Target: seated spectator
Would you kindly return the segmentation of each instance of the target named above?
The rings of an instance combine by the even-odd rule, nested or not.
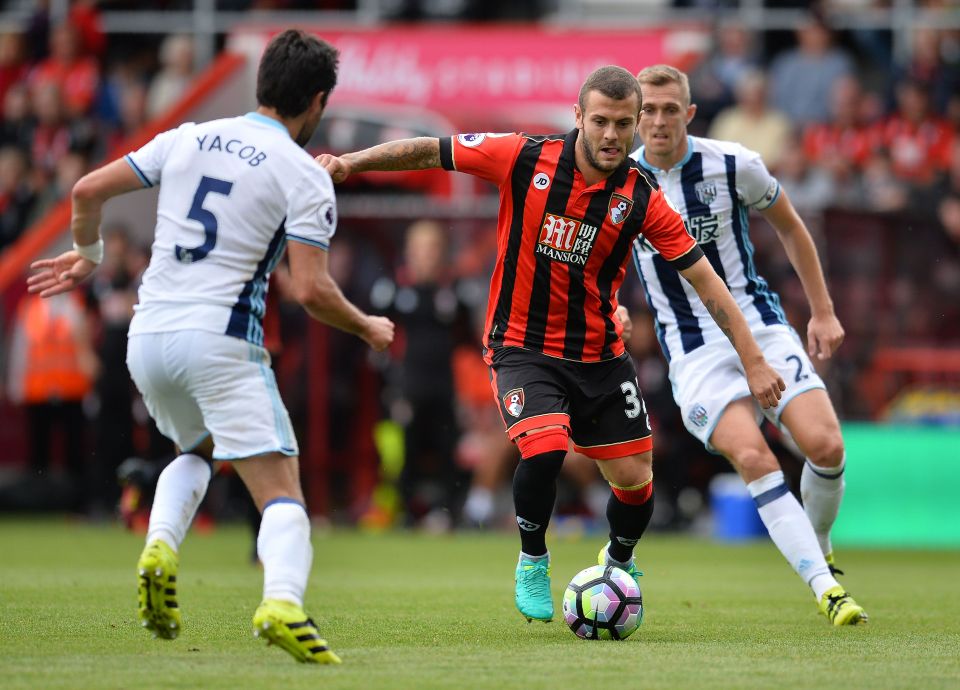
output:
[[[810,215],[820,213],[834,203],[836,186],[833,178],[828,171],[823,168],[811,165],[797,141],[790,145],[786,146],[777,171],[777,177],[783,188],[788,194],[793,205],[810,226],[811,222]]]
[[[860,180],[859,189],[860,198],[856,206],[870,211],[883,212],[891,212],[903,210],[907,205],[909,194],[909,189],[905,181],[896,175],[892,162],[887,152],[883,150],[878,150],[872,154],[866,163]]]
[[[133,134],[143,126],[147,119],[147,88],[141,80],[134,80],[129,82],[121,93],[120,106],[120,116],[121,124],[125,137]]]
[[[694,127],[698,122],[709,123],[722,110],[733,104],[736,85],[745,73],[758,68],[758,64],[753,47],[750,34],[742,25],[724,24],[718,27],[713,37],[713,46],[711,52],[689,74],[692,93],[697,94],[698,117],[689,126]]]
[[[24,151],[16,147],[6,146],[0,150],[0,252],[15,241],[27,226],[28,218],[35,203],[36,196],[29,177],[29,162]]]
[[[831,117],[829,122],[811,124],[804,129],[802,145],[805,155],[810,162],[826,169],[841,183],[846,182],[864,166],[878,141],[877,131],[865,118],[863,105],[866,97],[857,79],[850,76],[836,80],[830,99]]]
[[[38,196],[34,209],[29,218],[29,223],[36,222],[60,200],[68,197],[74,185],[88,170],[88,161],[84,153],[74,150],[69,150],[57,159],[52,176],[42,188]]]
[[[959,90],[948,99],[945,115],[945,119],[948,126],[954,135],[954,139],[960,138],[960,88]]]
[[[68,22],[76,28],[81,53],[100,58],[104,55],[107,44],[107,38],[102,28],[100,16],[97,6],[103,0],[74,0],[71,4],[68,15]]]
[[[96,59],[80,52],[79,37],[76,30],[72,25],[65,23],[53,28],[50,35],[50,56],[35,67],[30,76],[32,88],[37,89],[48,83],[56,84],[62,93],[66,112],[70,117],[83,116],[89,113],[97,94],[99,83],[99,66]]]
[[[938,217],[947,235],[956,245],[960,246],[960,196],[950,196],[942,201],[938,209]]]
[[[913,30],[911,37],[911,54],[908,62],[895,71],[891,84],[898,84],[905,81],[921,82],[928,85],[929,94],[932,110],[937,113],[945,113],[950,97],[960,91],[960,61],[957,57],[955,47],[949,60],[944,57],[950,50],[946,47],[945,32],[929,27],[918,27]]]
[[[11,86],[7,91],[2,103],[2,120],[0,120],[0,146],[14,146],[26,152],[32,148],[34,124],[28,90],[23,83],[18,83]]]
[[[170,35],[165,38],[160,49],[160,60],[162,68],[151,81],[147,96],[147,116],[152,119],[162,114],[178,101],[189,85],[193,77],[193,42],[189,35]]]
[[[932,196],[937,199],[936,207],[938,218],[948,237],[960,247],[960,138],[953,143],[950,165],[947,172],[935,187],[935,192]]]
[[[897,86],[897,110],[880,128],[880,144],[889,151],[894,172],[901,179],[919,186],[930,185],[948,166],[953,136],[946,122],[930,111],[928,85],[908,79]]]
[[[831,33],[828,27],[816,18],[812,18],[797,30],[798,46],[779,55],[773,62],[770,69],[770,104],[787,115],[795,125],[805,126],[811,123],[826,122],[830,119],[829,103],[834,84],[840,79],[853,73],[852,63],[847,54],[831,45]]]
[[[720,112],[714,120],[707,136],[717,139],[737,142],[759,154],[768,168],[776,170],[791,135],[791,124],[787,117],[775,110],[768,108],[766,101],[766,79],[762,72],[755,70],[743,73],[736,87],[736,105]]]
[[[56,82],[49,81],[37,85],[32,94],[33,113],[36,120],[31,145],[31,157],[35,166],[47,175],[52,174],[58,160],[69,151],[71,140],[71,132],[64,111],[60,87]]]
[[[0,33],[0,103],[4,102],[7,91],[14,85],[21,81],[26,77],[28,69],[23,53],[23,39],[20,34],[12,32]]]

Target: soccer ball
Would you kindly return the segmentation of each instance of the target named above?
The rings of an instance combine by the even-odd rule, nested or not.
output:
[[[612,566],[595,565],[579,572],[570,582],[563,596],[563,613],[566,623],[577,636],[586,639],[605,639],[624,640],[638,629],[643,619],[643,604],[641,592],[634,578],[622,569]]]

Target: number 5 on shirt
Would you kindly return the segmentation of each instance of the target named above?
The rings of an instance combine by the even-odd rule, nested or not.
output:
[[[210,211],[202,207],[207,194],[214,193],[229,196],[234,183],[203,175],[193,199],[192,205],[187,217],[198,222],[203,226],[205,238],[202,244],[192,248],[185,248],[178,244],[175,248],[175,255],[178,261],[189,264],[204,259],[214,247],[217,239],[218,223],[216,216]]]

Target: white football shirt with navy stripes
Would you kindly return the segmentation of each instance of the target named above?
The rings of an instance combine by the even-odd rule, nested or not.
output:
[[[336,228],[337,216],[333,184],[327,172],[301,147],[295,143],[282,123],[254,112],[243,116],[183,126],[163,133],[125,159],[146,187],[160,186],[156,227],[149,266],[144,275],[129,334],[164,332],[195,329],[231,335],[261,346],[263,342],[263,319],[269,275],[281,257],[289,239],[327,249]]]
[[[758,154],[735,143],[689,136],[687,155],[669,171],[651,166],[643,157],[644,146],[630,155],[653,173],[668,199],[681,215],[686,226],[734,297],[752,329],[765,325],[788,324],[778,298],[755,268],[753,246],[749,237],[748,214],[751,208],[761,210],[771,206],[780,195],[780,184],[769,173]],[[658,338],[667,360],[682,356],[707,343],[726,339],[693,289],[641,236],[634,242],[633,257],[650,306],[654,313]]]

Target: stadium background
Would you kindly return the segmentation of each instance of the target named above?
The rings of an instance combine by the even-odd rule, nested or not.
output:
[[[699,111],[691,132],[751,136],[812,228],[848,340],[822,372],[844,424],[849,455],[848,492],[837,528],[838,543],[960,546],[960,510],[951,496],[960,472],[960,17],[953,2],[842,0],[820,3],[812,15],[806,2],[565,0],[518,3],[462,0],[73,2],[7,2],[0,13],[0,273],[4,393],[0,400],[0,511],[64,511],[109,520],[121,495],[115,471],[128,456],[147,461],[125,466],[133,484],[170,457],[171,450],[151,428],[126,379],[121,338],[153,229],[149,191],[110,204],[103,223],[116,263],[91,284],[76,310],[84,327],[74,334],[89,384],[72,393],[83,424],[61,412],[70,404],[55,392],[28,402],[18,389],[24,353],[18,350],[26,264],[68,244],[69,188],[82,173],[181,122],[237,114],[253,108],[254,65],[266,40],[278,29],[294,24],[318,33],[342,50],[340,80],[310,151],[346,152],[398,137],[474,131],[564,131],[572,125],[572,104],[582,77],[599,64],[617,63],[635,72],[651,62],[672,62],[688,70]],[[439,509],[444,475],[455,462],[456,506],[467,500],[471,475],[492,487],[495,511],[482,525],[510,524],[503,488],[512,460],[493,412],[474,334],[431,356],[452,361],[459,435],[455,452],[426,468],[406,509],[398,496],[403,427],[412,414],[401,383],[404,338],[389,357],[371,357],[354,341],[309,321],[283,294],[282,278],[272,286],[273,349],[281,391],[299,430],[309,505],[317,518],[375,529],[398,524],[437,530],[472,523],[468,516]],[[443,273],[477,326],[494,253],[495,195],[468,177],[436,172],[362,176],[339,189],[340,223],[332,263],[347,294],[366,309],[377,310],[384,280],[405,283],[404,232],[417,220],[438,221],[451,241]],[[704,452],[682,429],[636,280],[621,292],[637,323],[631,345],[655,428],[659,529],[710,531],[711,482],[726,464]],[[792,323],[802,332],[807,317],[804,296],[773,232],[752,220],[760,270],[779,292]],[[565,478],[556,529],[591,529],[591,474],[580,471]],[[234,520],[247,510],[236,482],[226,476],[214,486],[203,512],[212,520]],[[770,435],[789,475],[800,467],[784,443]],[[36,457],[38,438],[51,442],[46,467]]]

